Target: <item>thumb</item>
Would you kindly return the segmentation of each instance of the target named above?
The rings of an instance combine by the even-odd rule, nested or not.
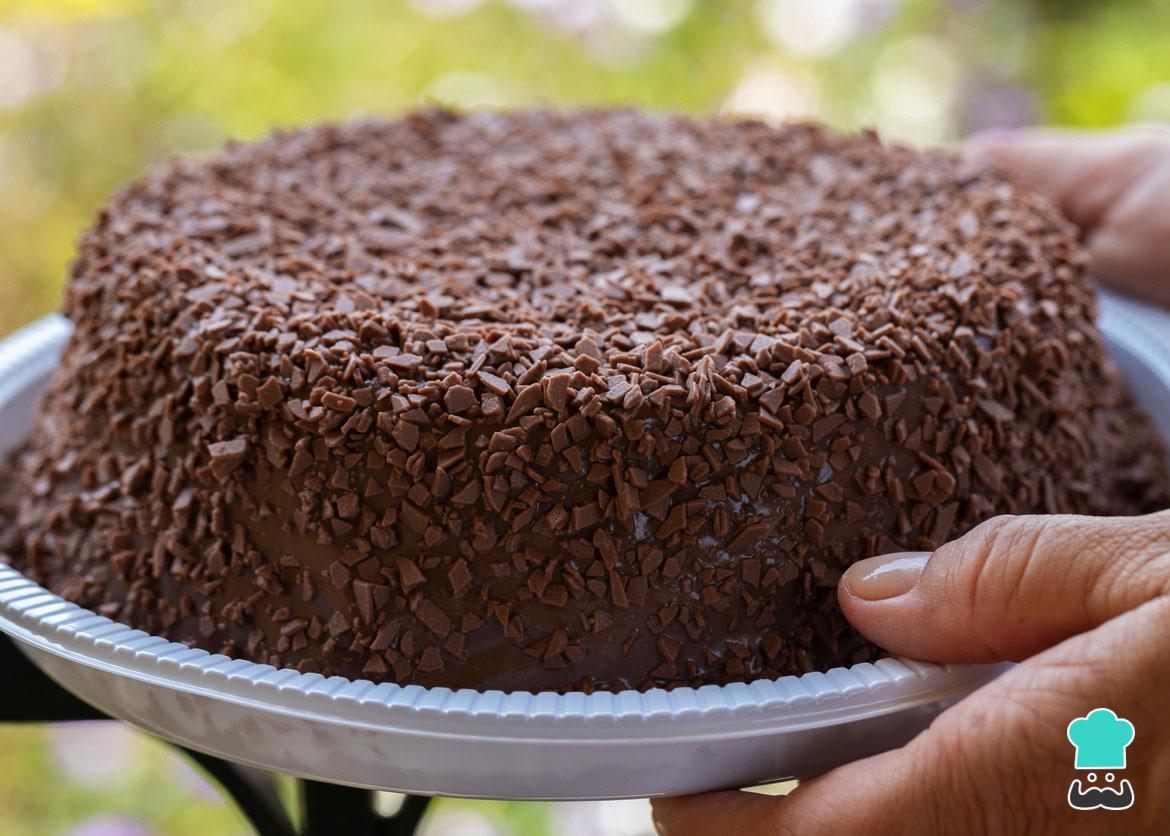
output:
[[[997,517],[931,553],[902,553],[861,560],[844,573],[838,592],[844,614],[867,638],[891,652],[918,659],[942,662],[980,662],[1023,659],[1074,635],[1082,633],[1167,592],[1170,585],[1170,510],[1141,517],[1088,517],[1065,515]]]

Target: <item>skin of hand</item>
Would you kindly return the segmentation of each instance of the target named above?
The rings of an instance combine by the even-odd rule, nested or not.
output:
[[[731,834],[850,834],[1083,833],[1165,833],[1170,806],[1170,511],[1136,518],[1029,516],[995,518],[934,552],[887,555],[858,562],[844,574],[838,593],[845,615],[865,636],[895,654],[936,662],[1018,661],[1023,663],[942,713],[927,730],[903,747],[832,770],[781,798],[735,791],[652,801],[658,832],[672,836]],[[989,160],[1042,191],[1082,230],[1092,272],[1114,286],[1170,304],[1170,129],[1135,129],[1106,134],[1045,130],[990,134],[970,142],[969,152]],[[1074,749],[1065,734],[1069,721],[1105,706],[1133,723],[1137,732],[1122,776],[1133,784],[1136,802],[1126,811],[1074,811],[1067,804],[1069,783],[1075,778]]]
[[[899,655],[936,662],[1024,661],[944,712],[926,730],[903,747],[834,769],[780,798],[735,791],[653,801],[654,819],[660,833],[676,836],[780,834],[1018,834],[1165,833],[1170,806],[1170,596],[1170,511],[1134,518],[1027,516],[994,518],[934,552],[887,555],[858,562],[844,574],[838,595],[847,617],[871,640]],[[1122,773],[1134,787],[1136,802],[1126,811],[1075,811],[1067,805],[1068,786],[1078,775],[1066,730],[1071,721],[1102,705],[1131,721],[1137,730]]]

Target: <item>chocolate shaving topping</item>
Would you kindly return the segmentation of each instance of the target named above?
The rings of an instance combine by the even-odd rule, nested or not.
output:
[[[729,682],[823,669],[880,655],[839,614],[835,587],[849,563],[888,550],[931,549],[996,513],[1141,513],[1167,504],[1167,483],[1153,429],[1128,399],[1105,355],[1075,233],[1046,202],[999,175],[948,154],[884,145],[872,134],[841,138],[814,126],[650,116],[633,111],[457,115],[435,109],[392,121],[317,126],[157,169],[115,197],[82,238],[63,309],[76,328],[42,403],[35,432],[0,483],[0,557],[69,599],[153,634],[278,666],[427,687],[586,690]]]
[[[211,459],[211,468],[217,478],[221,481],[225,480],[236,468],[242,462],[248,446],[246,438],[234,438],[226,441],[214,442],[207,445],[207,449]]]

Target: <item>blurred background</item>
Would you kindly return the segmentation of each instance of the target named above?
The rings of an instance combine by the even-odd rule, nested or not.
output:
[[[569,104],[626,104],[696,113],[735,112],[783,118],[818,118],[845,130],[874,125],[889,137],[921,144],[945,143],[977,130],[1034,123],[1107,126],[1133,121],[1170,121],[1170,0],[529,0],[167,0],[58,0],[50,2],[0,2],[0,336],[56,307],[75,238],[117,186],[171,155],[212,150],[228,138],[254,138],[278,126],[372,114],[393,114],[420,103],[437,102],[465,108]],[[65,833],[88,836],[244,833],[244,823],[197,772],[161,745],[115,724],[82,724],[46,729],[0,727],[0,834]],[[645,802],[553,806],[443,801],[431,810],[427,834],[636,834],[650,832]]]

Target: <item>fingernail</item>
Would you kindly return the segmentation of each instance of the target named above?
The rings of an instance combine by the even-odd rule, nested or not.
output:
[[[917,582],[931,554],[927,552],[898,552],[861,560],[849,567],[843,577],[843,581],[851,594],[864,600],[876,601],[897,597],[910,591]]]

